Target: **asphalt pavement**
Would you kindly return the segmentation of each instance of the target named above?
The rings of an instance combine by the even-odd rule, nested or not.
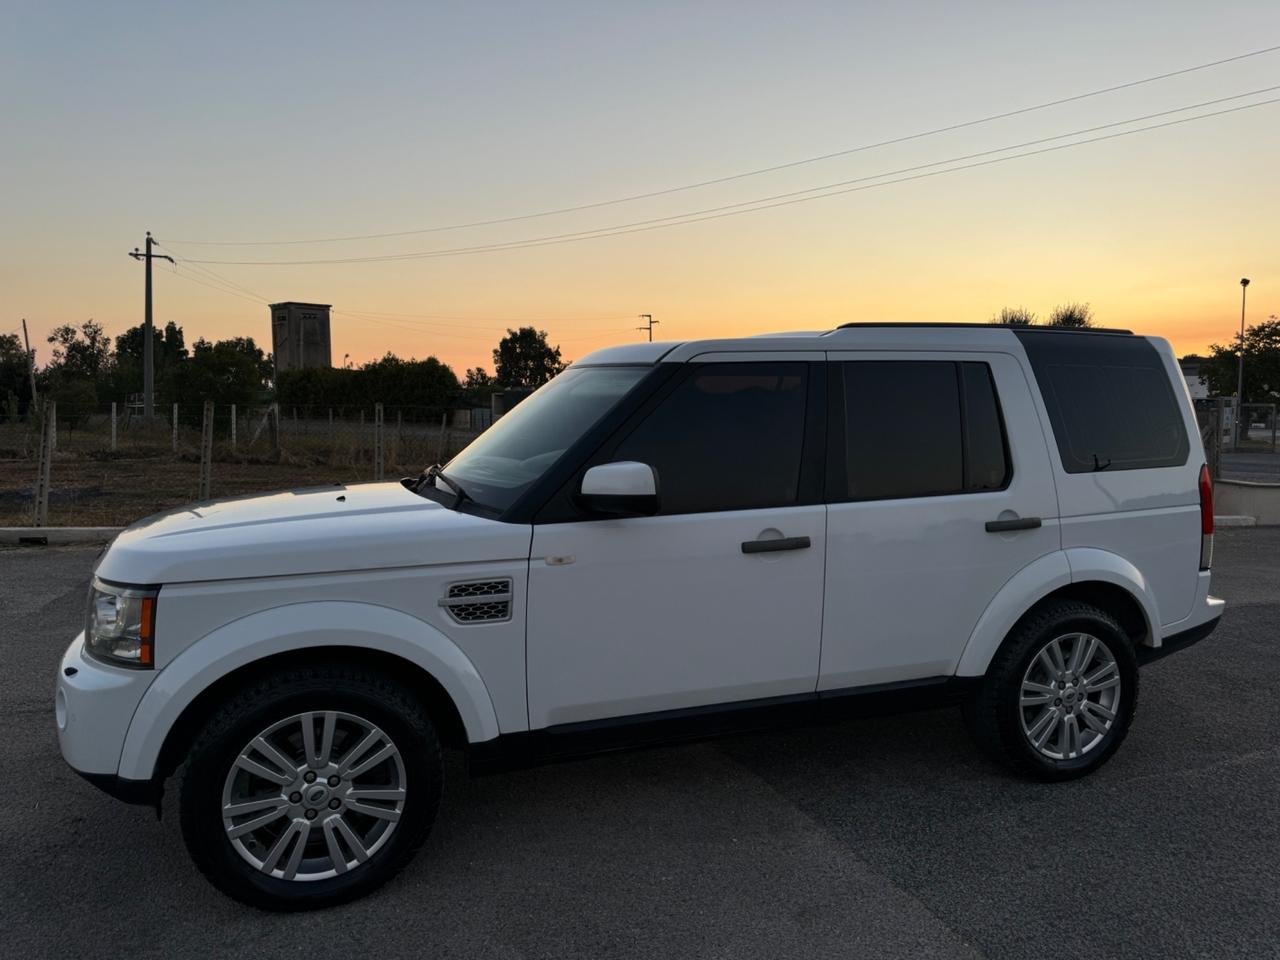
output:
[[[272,915],[235,904],[207,885],[185,856],[170,798],[163,819],[100,794],[65,767],[58,753],[52,713],[53,670],[82,617],[85,588],[96,548],[0,549],[0,951],[13,958],[146,957],[571,957],[1144,958],[1280,957],[1280,527],[1219,532],[1213,586],[1229,603],[1222,628],[1199,646],[1145,668],[1136,723],[1119,754],[1094,777],[1066,785],[1039,785],[1013,779],[976,753],[953,709],[625,754],[472,780],[454,759],[441,816],[423,853],[389,886],[360,902],[314,914]]]

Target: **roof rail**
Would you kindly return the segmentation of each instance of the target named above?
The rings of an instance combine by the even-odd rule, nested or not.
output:
[[[1126,335],[1134,335],[1132,330],[1120,328],[1083,327],[1057,327],[1045,325],[1027,325],[974,322],[848,322],[840,325],[834,329],[861,328],[985,328],[1010,329],[1017,331],[1026,330],[1038,332],[1113,334]]]

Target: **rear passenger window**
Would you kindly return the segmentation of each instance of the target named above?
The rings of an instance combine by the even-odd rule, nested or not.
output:
[[[843,364],[846,435],[847,498],[855,500],[921,497],[1001,489],[1007,484],[1009,470],[1004,432],[990,371],[986,363],[935,361],[854,361]]]
[[[1190,449],[1187,430],[1162,359],[1153,346],[1141,337],[1041,332],[1018,333],[1030,359],[1049,417],[1064,469],[1069,474],[1185,465]]]
[[[707,363],[683,380],[612,453],[612,460],[633,460],[651,464],[658,472],[662,514],[682,514],[783,506],[797,502],[807,398],[807,364],[798,362]]]

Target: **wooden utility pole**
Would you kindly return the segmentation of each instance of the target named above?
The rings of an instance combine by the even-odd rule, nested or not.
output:
[[[135,259],[145,261],[144,349],[144,420],[149,423],[154,415],[153,403],[154,399],[153,340],[152,260],[157,258],[175,262],[172,257],[152,253],[154,241],[148,230],[145,241],[145,252],[141,252],[136,246],[129,255]]]
[[[37,399],[36,382],[34,364],[34,355],[30,347],[28,332],[25,318],[23,318],[22,325],[25,349],[30,382],[31,398],[31,415],[34,416],[37,403]]]
[[[654,321],[651,314],[640,314],[639,318],[648,322],[646,326],[637,327],[636,329],[642,331],[647,331],[648,335],[648,341],[652,342],[653,327],[660,321]]]

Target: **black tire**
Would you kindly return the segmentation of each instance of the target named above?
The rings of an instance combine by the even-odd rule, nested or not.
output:
[[[965,720],[976,742],[988,755],[1020,775],[1042,781],[1063,781],[1085,776],[1102,766],[1122,743],[1131,724],[1138,696],[1139,672],[1131,640],[1111,615],[1093,606],[1079,601],[1054,601],[1027,615],[1012,631],[995,656],[976,694],[964,705]],[[1118,709],[1107,733],[1084,754],[1068,759],[1054,759],[1037,750],[1024,730],[1020,699],[1024,675],[1041,650],[1054,639],[1070,633],[1087,633],[1101,640],[1112,653],[1120,680]]]
[[[241,902],[266,910],[289,911],[315,909],[360,898],[390,880],[413,856],[425,840],[436,815],[442,787],[443,767],[437,732],[421,703],[399,684],[379,673],[337,663],[285,669],[248,685],[214,712],[195,741],[182,771],[179,794],[181,827],[186,845],[197,867],[218,889]],[[365,719],[385,732],[399,751],[404,767],[404,799],[400,817],[382,845],[365,862],[336,876],[305,881],[281,879],[260,871],[243,858],[228,839],[222,816],[223,785],[240,751],[261,732],[273,724],[306,711],[337,711]]]

